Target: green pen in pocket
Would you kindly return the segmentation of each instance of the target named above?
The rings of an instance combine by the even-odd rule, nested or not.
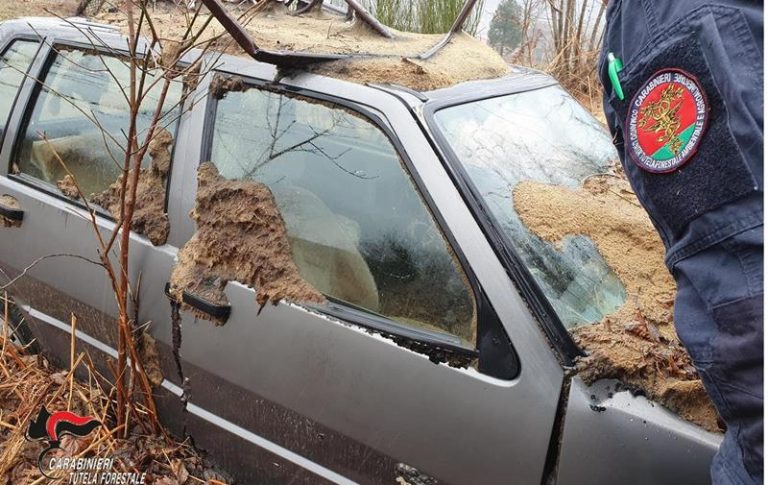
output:
[[[623,62],[611,52],[607,55],[608,65],[607,64],[608,75],[614,91],[618,99],[623,101],[625,97],[617,74],[623,69]]]

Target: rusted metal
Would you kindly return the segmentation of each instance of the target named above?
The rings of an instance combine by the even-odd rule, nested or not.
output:
[[[273,64],[280,67],[300,67],[322,62],[325,62],[347,58],[347,55],[337,54],[322,54],[302,52],[272,51],[259,48],[245,29],[236,19],[229,14],[219,0],[203,0],[204,4],[225,29],[248,55],[259,61]]]

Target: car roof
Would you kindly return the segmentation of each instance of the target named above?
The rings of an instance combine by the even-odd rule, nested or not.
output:
[[[540,71],[516,65],[512,65],[508,74],[499,78],[464,81],[439,89],[420,91],[394,83],[365,83],[370,87],[387,92],[412,106],[433,102],[441,104],[452,104],[517,92],[525,91],[558,83],[551,76]],[[60,18],[56,17],[26,17],[0,22],[3,29],[10,37],[55,37],[57,41],[69,41],[77,43],[89,42],[93,45],[105,44],[116,49],[125,42],[125,36],[117,26],[93,22],[81,17]],[[247,57],[217,52],[218,66],[224,66],[224,70],[236,73],[239,66],[244,66],[249,63],[264,64],[276,68],[276,66]],[[316,76],[341,82],[351,82],[321,74],[307,73],[311,76]],[[191,52],[190,59],[197,53]]]

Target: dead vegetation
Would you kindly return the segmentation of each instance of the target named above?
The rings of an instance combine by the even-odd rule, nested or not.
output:
[[[627,301],[620,309],[604,318],[600,323],[578,327],[573,332],[576,342],[590,354],[578,363],[578,370],[587,383],[603,378],[616,378],[711,432],[718,430],[718,418],[688,355],[674,332],[672,311],[676,286],[664,263],[664,248],[644,209],[640,205],[621,170],[617,170],[588,178],[579,190],[532,182],[522,182],[514,190],[514,204],[522,220],[531,231],[543,239],[559,247],[568,235],[583,235],[591,239],[606,262],[614,271],[626,289]]]
[[[191,214],[197,225],[197,232],[179,251],[177,264],[171,276],[171,292],[180,303],[183,299],[182,293],[186,291],[215,304],[226,304],[226,295],[222,292],[227,281],[234,280],[255,288],[257,304],[262,307],[269,302],[276,304],[283,299],[301,302],[324,302],[326,298],[300,276],[299,271],[292,258],[292,253],[284,222],[269,188],[260,182],[227,180],[220,176],[214,164],[206,161],[198,169],[198,187],[196,205]],[[211,318],[206,314],[198,314],[204,318]]]
[[[594,2],[591,7],[589,1],[565,0],[548,0],[549,15],[554,44],[554,52],[547,69],[560,83],[594,114],[600,119],[604,120],[602,105],[603,90],[598,80],[599,76],[597,72],[598,56],[604,29],[604,16],[607,2]],[[598,5],[598,12],[589,12],[595,5]]]
[[[599,1],[559,0],[519,0],[519,17],[515,23],[520,30],[521,40],[519,45],[506,59],[512,63],[537,68],[550,74],[558,80],[564,88],[600,120],[605,121],[602,103],[603,90],[597,73],[598,55],[604,32],[606,2]]]
[[[61,438],[60,449],[51,451],[46,457],[90,457],[115,458],[114,463],[109,472],[146,474],[146,482],[161,485],[201,484],[225,485],[225,478],[206,463],[187,441],[179,442],[164,434],[152,434],[135,427],[125,438],[114,425],[115,413],[115,390],[104,377],[99,374],[88,354],[76,351],[72,341],[70,369],[54,369],[42,356],[29,354],[9,340],[9,327],[0,321],[0,426],[0,484],[6,485],[50,483],[38,469],[38,456],[47,445],[43,442],[27,441],[25,434],[31,420],[35,419],[43,405],[51,412],[67,410],[82,416],[93,416],[103,425],[81,439],[66,435]],[[148,409],[137,405],[137,412],[148,413]],[[8,308],[6,304],[4,321],[8,321]],[[69,476],[63,475],[64,483],[68,482]],[[75,373],[84,379],[75,378]]]

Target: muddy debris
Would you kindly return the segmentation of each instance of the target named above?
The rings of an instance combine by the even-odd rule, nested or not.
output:
[[[456,35],[447,46],[428,60],[421,60],[414,57],[374,57],[343,60],[320,64],[309,69],[314,73],[359,83],[386,84],[398,84],[419,91],[428,91],[448,87],[462,82],[486,79],[494,79],[509,74],[509,68],[504,61],[493,52],[486,52],[489,48],[466,33]]]
[[[75,179],[70,174],[66,174],[63,178],[56,181],[56,186],[61,192],[64,196],[74,200],[80,199],[80,193],[77,186]]]
[[[425,343],[395,335],[390,335],[382,332],[382,335],[392,339],[396,345],[427,356],[433,364],[446,363],[451,367],[460,368],[477,367],[477,357],[471,355],[459,353],[449,349],[445,349],[430,343]]]
[[[393,83],[419,90],[433,90],[472,80],[497,78],[509,74],[510,68],[496,52],[481,41],[465,33],[458,33],[445,48],[428,60],[418,60],[417,56],[431,48],[443,38],[443,34],[416,34],[390,29],[396,38],[386,39],[359,21],[347,21],[344,16],[321,10],[301,15],[294,15],[277,2],[262,2],[263,8],[254,8],[242,15],[242,22],[256,44],[263,49],[292,52],[303,52],[356,55],[354,59],[320,63],[308,70],[327,76],[359,83]],[[153,23],[165,38],[180,39],[186,30],[183,22],[179,22],[179,11],[172,5],[158,3],[153,13]],[[223,34],[215,43],[214,49],[236,55],[246,55],[217,21],[213,20],[202,38],[211,39]],[[94,20],[114,24],[127,31],[125,15],[118,12],[99,14]],[[205,21],[209,14],[201,13],[200,23]]]
[[[137,349],[142,359],[142,364],[149,380],[153,387],[157,387],[162,384],[164,377],[161,369],[159,353],[155,339],[150,335],[148,331],[144,330],[140,333]]]
[[[197,231],[178,253],[178,261],[171,275],[171,294],[178,302],[182,302],[184,290],[213,304],[226,305],[227,299],[223,289],[228,281],[237,281],[256,289],[256,300],[260,309],[268,303],[276,304],[283,299],[299,302],[324,303],[325,299],[322,294],[302,278],[292,258],[291,246],[283,220],[270,189],[264,184],[253,181],[228,180],[220,176],[214,164],[206,161],[198,169],[198,188],[196,204],[190,215],[196,221]],[[183,307],[191,310],[199,317],[211,320],[211,316],[188,307],[184,302]]]
[[[581,235],[591,239],[604,259],[624,285],[627,296],[625,304],[596,324],[577,327],[571,331],[575,340],[589,355],[577,362],[577,370],[588,385],[602,378],[615,378],[636,389],[688,420],[710,431],[720,431],[717,412],[708,398],[689,356],[676,335],[673,324],[673,307],[676,285],[664,263],[664,246],[620,169],[615,167],[612,172],[588,177],[579,189],[527,181],[517,185],[513,192],[514,204],[523,222],[534,234],[560,248],[567,237]]]
[[[5,194],[0,195],[0,205],[12,209],[19,209],[21,208],[17,200],[12,196]],[[13,219],[0,215],[0,227],[9,228],[13,228],[21,226],[22,221],[17,220]]]
[[[579,375],[588,385],[598,380],[616,378],[634,390],[634,394],[643,394],[686,419],[709,431],[716,432],[720,430],[717,412],[710,401],[686,351],[678,341],[662,338],[658,341],[629,331],[627,327],[635,325],[648,325],[647,321],[638,321],[642,317],[625,314],[620,310],[597,324],[580,327],[573,332],[576,343],[589,352],[588,356],[579,360],[575,366]]]
[[[209,91],[214,98],[219,99],[223,98],[227,92],[241,92],[246,90],[247,87],[240,76],[223,76],[219,74],[216,74],[209,85]]]
[[[141,169],[136,190],[136,201],[132,225],[132,230],[149,238],[153,245],[157,246],[165,244],[170,230],[170,225],[165,208],[167,177],[171,162],[171,148],[173,141],[172,135],[166,129],[162,129],[155,134],[149,145],[148,151],[151,158],[150,167]],[[116,220],[120,218],[122,178],[122,173],[113,184],[99,194],[94,194],[89,198],[92,202],[108,210]],[[131,187],[125,187],[129,192]]]
[[[640,205],[626,180],[619,174],[606,174],[588,178],[580,190],[532,182],[522,182],[514,190],[514,204],[523,221],[536,235],[561,249],[567,236],[582,235],[591,239],[604,259],[624,285],[628,296],[626,304],[639,310],[643,316],[656,326],[661,334],[668,339],[676,339],[672,319],[672,312],[676,285],[664,263],[664,247],[645,211]]]

